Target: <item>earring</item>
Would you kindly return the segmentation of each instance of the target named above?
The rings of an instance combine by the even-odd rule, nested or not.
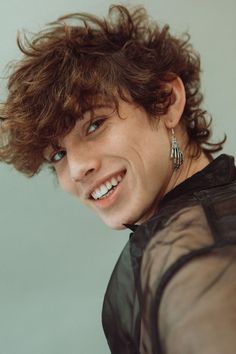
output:
[[[183,154],[178,145],[174,131],[173,127],[171,130],[172,134],[171,141],[171,153],[170,158],[173,159],[173,168],[174,170],[178,170],[183,163]]]

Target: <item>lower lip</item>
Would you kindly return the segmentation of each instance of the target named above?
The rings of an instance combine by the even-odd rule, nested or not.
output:
[[[115,201],[122,187],[122,183],[125,177],[125,174],[122,179],[118,184],[112,193],[108,196],[102,199],[93,200],[93,203],[97,206],[101,208],[106,208],[111,206]]]

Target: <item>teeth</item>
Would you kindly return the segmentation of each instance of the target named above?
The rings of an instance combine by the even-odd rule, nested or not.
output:
[[[95,189],[93,193],[91,194],[92,196],[95,200],[100,198],[106,195],[109,191],[110,190],[114,187],[118,185],[118,184],[122,179],[122,178],[119,174],[116,178],[114,177],[109,181],[106,182],[99,187],[100,188]]]
[[[112,187],[112,185],[109,181],[105,183],[106,187],[109,189],[113,188]]]
[[[100,187],[100,191],[101,195],[103,195],[107,193],[108,189],[106,186],[107,185],[103,185]]]
[[[112,185],[115,186],[119,183],[118,182],[116,178],[115,180],[114,176],[111,180]]]

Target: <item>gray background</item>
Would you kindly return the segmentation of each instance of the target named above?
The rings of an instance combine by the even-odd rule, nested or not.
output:
[[[109,352],[102,330],[100,316],[104,291],[114,264],[129,235],[129,231],[110,231],[88,210],[84,210],[77,201],[61,192],[52,177],[46,171],[31,180],[25,178],[8,166],[0,165],[0,197],[1,201],[0,224],[1,228],[0,245],[0,354],[105,354]],[[168,22],[171,26],[173,32],[178,34],[186,30],[190,31],[195,48],[201,53],[203,71],[202,84],[205,95],[205,106],[214,118],[215,139],[222,138],[224,131],[229,137],[224,151],[235,156],[236,69],[236,4],[235,0],[171,0],[149,0],[140,2],[127,0],[126,4],[144,4],[153,18],[159,20],[161,24]],[[84,11],[105,15],[111,2],[102,0],[42,0],[38,1],[26,0],[7,0],[0,3],[0,41],[1,45],[0,66],[0,76],[6,73],[6,63],[20,56],[15,41],[17,30],[25,29],[37,31],[49,22],[66,13]],[[4,81],[1,80],[1,99],[5,98]]]

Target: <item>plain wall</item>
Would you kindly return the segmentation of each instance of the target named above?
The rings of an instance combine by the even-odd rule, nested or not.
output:
[[[1,202],[0,221],[1,228],[0,245],[0,354],[105,354],[110,353],[102,330],[100,315],[103,297],[109,277],[120,251],[128,239],[129,231],[111,231],[88,210],[82,208],[77,200],[63,193],[48,172],[43,172],[33,179],[28,179],[16,172],[11,167],[0,164],[0,198]],[[194,46],[201,53],[203,74],[202,84],[205,95],[205,107],[212,115],[216,140],[222,138],[224,132],[229,136],[224,152],[235,155],[236,72],[235,68],[236,58],[236,0],[152,0],[147,1],[127,1],[122,4],[144,4],[150,15],[162,24],[169,22],[173,33],[179,34],[187,30],[191,33]],[[20,55],[16,45],[16,31],[24,29],[37,32],[47,23],[66,13],[86,11],[105,16],[111,1],[49,0],[34,1],[30,0],[9,0],[0,2],[0,42],[1,46],[0,65],[0,76],[5,75],[7,63]],[[5,81],[1,80],[1,100],[6,96]]]

